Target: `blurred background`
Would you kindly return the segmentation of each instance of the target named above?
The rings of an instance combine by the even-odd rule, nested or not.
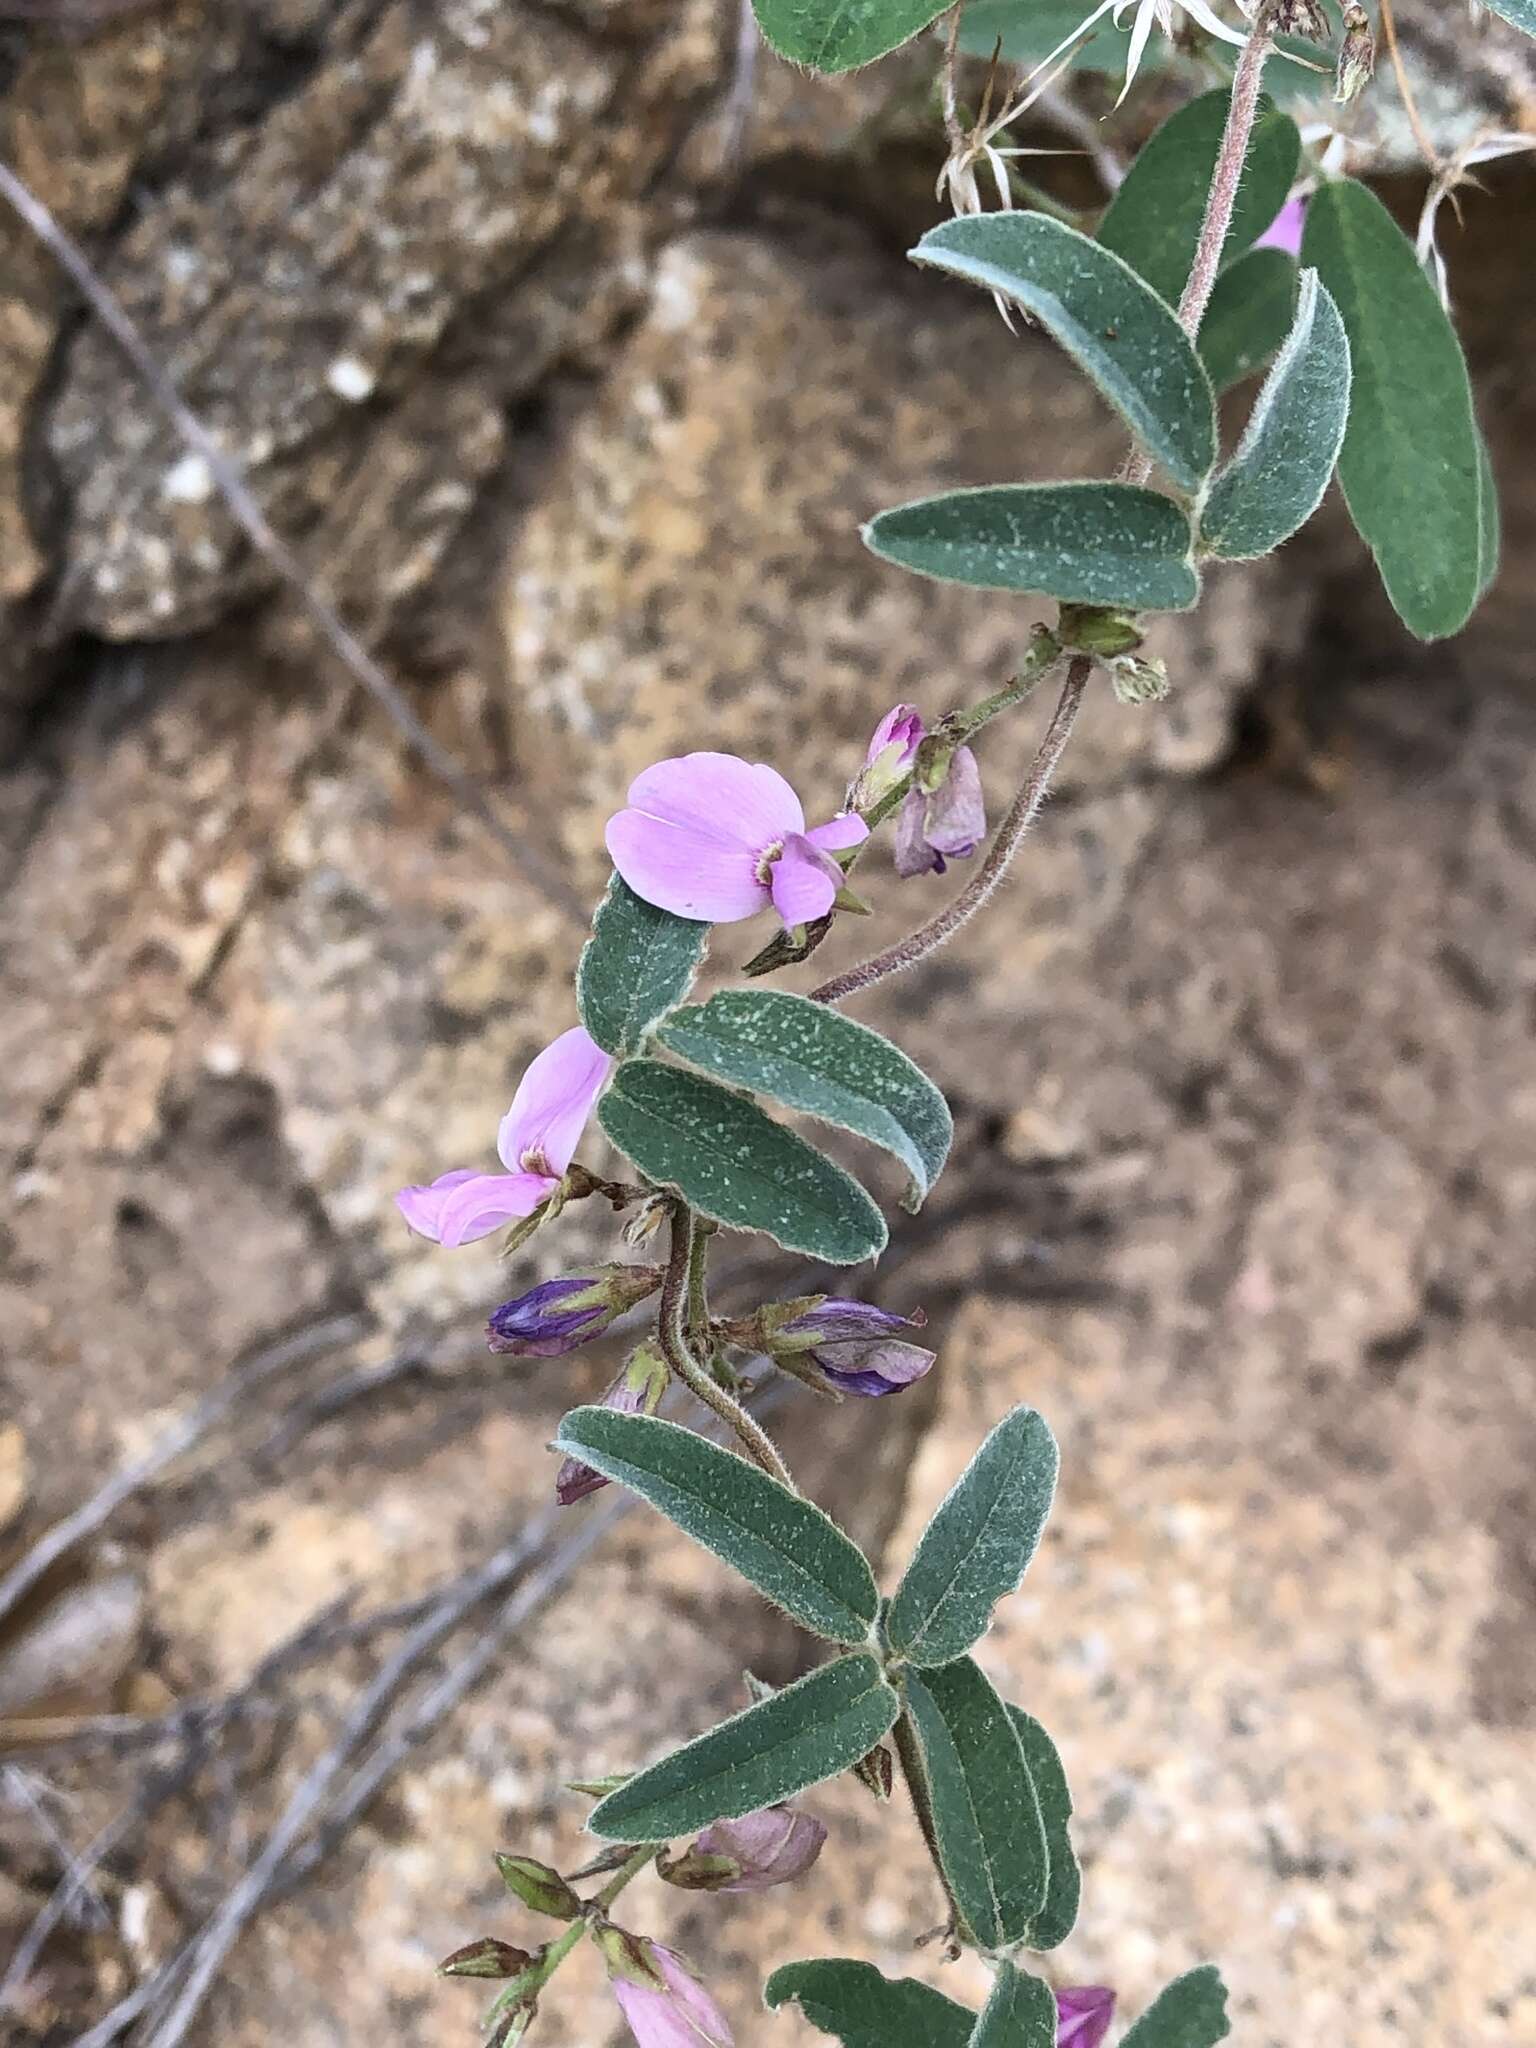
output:
[[[549,1510],[554,1420],[613,1372],[614,1346],[534,1367],[485,1355],[489,1306],[615,1241],[588,1204],[502,1267],[487,1244],[447,1254],[406,1234],[394,1189],[484,1160],[521,1065],[574,1017],[569,977],[604,866],[600,824],[647,761],[702,745],[773,760],[824,816],[891,702],[938,712],[1007,678],[1032,608],[905,579],[861,550],[857,523],[880,505],[948,484],[1111,471],[1121,432],[1040,336],[1009,337],[985,299],[913,273],[901,253],[936,216],[932,45],[831,85],[757,55],[726,0],[0,0],[0,156],[79,242],[274,524],[468,782],[450,791],[328,648],[34,234],[0,209],[0,1133],[0,2037],[23,2044],[470,2044],[477,1995],[430,1972],[472,1935],[524,1933],[490,1862],[497,1847],[574,1863],[583,1808],[562,1781],[643,1759],[741,1703],[741,1667],[787,1679],[805,1647],[716,1566],[640,1514]],[[986,1650],[997,1676],[1056,1732],[1075,1787],[1087,1902],[1059,1976],[1117,1985],[1130,2014],[1176,1970],[1218,1958],[1245,2043],[1536,2042],[1530,1842],[1536,1834],[1536,1280],[1536,718],[1534,185],[1519,157],[1443,214],[1450,279],[1504,496],[1505,570],[1465,635],[1424,649],[1397,627],[1337,504],[1274,562],[1214,578],[1202,611],[1158,631],[1177,686],[1164,706],[1094,704],[1014,883],[963,941],[865,1006],[946,1086],[960,1130],[953,1169],[864,1290],[891,1308],[927,1307],[942,1362],[922,1388],[857,1413],[790,1400],[781,1429],[802,1476],[871,1543],[907,1542],[991,1420],[1028,1399],[1062,1438],[1063,1499],[1040,1559]],[[933,1976],[937,1902],[903,1824],[850,1784],[815,1796],[836,1841],[809,1881],[763,1902],[635,1893],[634,1924],[685,1945],[722,1991],[746,2047],[813,2037],[755,2009],[764,1968],[795,1954],[851,1953]],[[1533,46],[1455,0],[1397,0],[1404,50],[1438,149],[1536,122]],[[1165,72],[1104,130],[1112,87],[1080,78],[1027,139],[1095,153],[1044,165],[1085,203],[1191,84]],[[1385,69],[1359,116],[1355,159],[1411,224],[1426,182]],[[614,2042],[614,2009],[583,1960],[537,2027],[547,2048]],[[821,1277],[740,1239],[720,1259],[726,1306]],[[1044,710],[993,727],[982,770],[999,811]],[[868,864],[882,936],[939,900]],[[730,964],[767,936],[739,927],[716,942]]]

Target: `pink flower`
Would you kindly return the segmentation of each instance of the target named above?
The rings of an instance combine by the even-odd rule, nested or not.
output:
[[[713,752],[699,752],[655,764],[634,780],[626,807],[609,821],[605,841],[616,868],[630,888],[644,900],[674,914],[710,922],[736,922],[772,905],[790,928],[822,916],[831,910],[844,878],[831,852],[857,845],[869,835],[863,820],[846,812],[807,833],[802,806],[790,785],[772,767]]]
[[[1101,1985],[1061,1989],[1057,1994],[1058,2019],[1057,2048],[1099,2048],[1111,2023],[1115,2002],[1115,1991]]]
[[[733,2048],[733,2036],[721,2009],[678,1954],[656,1943],[644,1939],[636,1944],[653,1981],[637,1981],[638,1970],[618,1975],[610,1957],[611,1983],[618,2004],[639,2048]]]
[[[509,1223],[530,1215],[554,1193],[571,1162],[591,1111],[615,1064],[579,1026],[561,1035],[530,1063],[499,1129],[497,1149],[507,1173],[498,1175],[457,1168],[426,1186],[406,1187],[395,1197],[411,1229],[452,1249],[478,1239]]]
[[[1299,260],[1307,209],[1305,198],[1294,198],[1287,201],[1264,234],[1258,238],[1255,246],[1262,248],[1277,248]]]

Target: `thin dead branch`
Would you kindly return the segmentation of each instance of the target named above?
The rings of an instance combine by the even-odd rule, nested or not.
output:
[[[145,1488],[252,1391],[283,1373],[361,1338],[369,1329],[369,1317],[356,1313],[328,1318],[268,1346],[231,1373],[170,1428],[143,1458],[122,1468],[87,1502],[47,1530],[0,1582],[0,1620],[10,1613],[72,1549],[98,1532],[124,1503]]]
[[[54,257],[128,361],[151,398],[185,443],[204,463],[228,511],[250,543],[301,607],[314,629],[358,685],[375,701],[429,772],[486,828],[516,869],[559,909],[584,924],[586,914],[562,875],[538,851],[530,835],[512,830],[455,758],[435,739],[407,702],[401,690],[358,639],[263,513],[241,470],[184,400],[179,388],[80,247],[11,167],[0,161],[0,195]]]

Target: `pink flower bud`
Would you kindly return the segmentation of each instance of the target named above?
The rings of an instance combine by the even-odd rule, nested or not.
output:
[[[876,728],[867,748],[864,767],[849,792],[848,809],[860,812],[872,809],[889,793],[910,769],[926,730],[922,715],[910,704],[898,704],[887,713]]]
[[[686,1889],[731,1893],[757,1892],[801,1878],[816,1863],[826,1839],[826,1828],[811,1815],[780,1804],[732,1821],[715,1822],[705,1829],[680,1859],[658,1863],[659,1872],[667,1881]]]
[[[1111,2024],[1116,1996],[1113,1990],[1103,1986],[1085,1986],[1062,1989],[1056,1993],[1058,2013],[1057,2048],[1099,2048]]]
[[[619,1943],[599,1936],[599,1945],[608,1963],[613,1992],[638,2048],[733,2048],[731,2029],[717,2004],[677,1953],[647,1939],[619,1935]]]

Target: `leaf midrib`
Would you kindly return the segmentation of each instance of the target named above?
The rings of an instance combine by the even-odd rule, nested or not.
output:
[[[744,1535],[750,1537],[782,1562],[806,1584],[824,1592],[828,1591],[806,1568],[755,1530],[700,1494],[688,1492],[675,1481],[631,1459],[616,1458],[599,1447],[585,1446],[561,1433],[557,1437],[557,1447],[573,1455],[589,1460],[596,1456],[606,1457],[612,1466],[626,1467],[640,1475],[662,1481]],[[874,1618],[873,1614],[866,1617],[851,1608],[844,1609],[859,1626],[856,1633],[847,1640],[855,1643],[863,1640]],[[630,1483],[618,1470],[609,1475],[622,1484]],[[842,1534],[828,1516],[826,1525],[836,1536]],[[772,1597],[753,1581],[756,1590],[772,1601]],[[840,1595],[829,1594],[829,1598],[838,1604],[843,1604]],[[730,1560],[720,1559],[725,1564]]]

